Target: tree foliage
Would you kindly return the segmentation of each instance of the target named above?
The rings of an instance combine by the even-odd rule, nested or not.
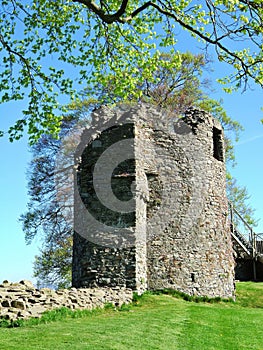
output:
[[[246,187],[243,187],[239,186],[237,180],[230,175],[230,173],[228,173],[227,178],[227,194],[229,202],[231,202],[248,224],[253,228],[257,226],[258,224],[258,220],[256,220],[254,214],[255,210],[250,206],[249,201],[248,203],[250,197]]]
[[[34,276],[37,277],[38,285],[42,286],[51,286],[60,288],[64,288],[69,286],[71,282],[71,271],[73,228],[73,193],[72,182],[74,158],[74,151],[78,140],[74,139],[71,144],[69,136],[70,132],[81,119],[85,120],[86,125],[88,122],[88,117],[91,106],[90,102],[86,103],[83,101],[80,106],[76,104],[67,107],[72,111],[63,117],[59,140],[50,135],[42,135],[38,141],[31,148],[32,158],[28,170],[28,192],[29,196],[28,211],[19,217],[22,222],[26,243],[29,245],[36,236],[41,236],[42,245],[39,254],[35,257],[34,266]],[[63,147],[63,139],[67,137],[67,148]],[[61,149],[67,150],[67,153],[61,152]]]
[[[26,126],[30,137],[30,142],[36,141],[43,132],[58,136],[61,119],[59,110],[63,110],[66,96],[74,100],[81,84],[88,87],[92,95],[98,84],[106,87],[110,79],[114,85],[114,95],[126,99],[132,95],[136,99],[143,93],[137,87],[142,85],[145,80],[153,82],[155,72],[160,62],[160,48],[164,48],[172,54],[176,53],[176,41],[180,40],[179,29],[184,29],[193,37],[201,42],[205,48],[212,45],[219,61],[225,62],[232,67],[232,73],[221,81],[228,92],[233,88],[246,87],[250,79],[263,86],[263,52],[262,48],[263,18],[262,0],[207,0],[203,1],[177,0],[155,0],[151,1],[135,0],[112,0],[108,1],[74,0],[62,0],[50,1],[44,0],[6,1],[2,0],[0,7],[0,60],[1,64],[0,81],[0,102],[6,102],[16,100],[26,100],[27,106],[17,121],[9,130],[10,140],[18,139]],[[182,65],[178,54],[175,60],[169,63],[176,69]]]

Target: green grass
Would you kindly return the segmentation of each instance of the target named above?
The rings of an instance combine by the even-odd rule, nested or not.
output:
[[[148,293],[137,299],[136,305],[125,307],[118,311],[109,306],[104,310],[96,310],[92,312],[73,312],[63,309],[59,311],[45,314],[38,324],[33,323],[37,321],[29,321],[23,324],[23,327],[11,328],[0,328],[0,349],[7,350],[53,350],[102,349],[121,350],[125,349],[148,350],[160,349],[169,350],[177,349],[182,350],[207,350],[211,349],[220,350],[236,350],[263,349],[263,283],[246,283],[237,283],[237,301],[228,303],[223,302],[211,303],[211,299],[204,302],[197,300],[191,302],[183,300],[181,295],[160,294],[155,295]]]
[[[237,304],[244,307],[261,308],[263,309],[263,283],[246,282],[236,283],[237,303]],[[263,345],[262,348],[263,350]]]

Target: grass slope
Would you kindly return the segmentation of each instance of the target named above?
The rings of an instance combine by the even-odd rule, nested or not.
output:
[[[18,328],[0,328],[0,350],[68,350],[89,350],[122,350],[126,349],[147,350],[161,349],[166,350],[178,349],[183,350],[207,350],[211,349],[220,350],[236,350],[263,349],[263,283],[237,283],[237,301],[233,303],[201,303],[190,302],[167,295],[153,295],[147,294],[140,298],[136,306],[125,307],[123,311],[115,311],[111,308],[102,311],[73,313],[63,310],[57,313],[51,313],[46,315],[41,324],[33,325],[31,321]],[[53,318],[57,320],[52,322]]]

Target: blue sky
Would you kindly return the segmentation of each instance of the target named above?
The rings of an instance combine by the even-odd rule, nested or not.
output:
[[[41,246],[41,238],[38,239],[28,246],[25,243],[21,225],[18,221],[19,216],[26,210],[27,200],[27,190],[26,171],[30,158],[30,154],[26,136],[23,139],[12,144],[5,138],[0,138],[0,156],[1,162],[0,183],[1,189],[0,212],[0,227],[1,231],[0,242],[1,249],[0,260],[0,282],[5,279],[12,281],[18,281],[22,279],[32,279],[32,264],[35,256]],[[222,64],[212,64],[214,71],[210,76],[215,91],[210,96],[218,99],[223,98],[225,109],[232,118],[238,120],[246,130],[240,134],[240,140],[235,149],[237,164],[232,173],[238,180],[239,185],[247,187],[250,197],[249,204],[256,209],[255,218],[261,219],[255,232],[263,232],[263,190],[262,184],[263,164],[262,160],[263,140],[263,126],[260,121],[263,117],[261,109],[263,105],[263,93],[261,87],[256,87],[253,91],[239,92],[229,95],[222,92],[221,87],[215,83],[216,77],[225,76],[228,72],[227,67]],[[5,129],[9,126],[18,118],[23,104],[10,103],[0,107],[0,130]],[[177,48],[184,51],[193,49],[198,52],[196,48],[191,47],[191,41],[187,46],[185,42]]]
[[[6,137],[0,139],[0,150],[1,169],[0,176],[1,191],[0,210],[0,228],[1,232],[0,241],[1,246],[0,263],[0,281],[7,279],[11,281],[17,281],[23,279],[32,279],[32,262],[37,250],[37,243],[30,246],[25,246],[24,236],[21,225],[18,221],[19,216],[25,211],[27,202],[27,190],[26,173],[27,165],[30,159],[30,153],[28,152],[27,139],[26,137],[19,141],[11,144]],[[21,105],[8,104],[0,107],[1,125],[1,129],[5,128],[15,119],[21,109]]]
[[[259,233],[263,231],[263,186],[262,182],[263,166],[263,158],[262,154],[263,146],[263,125],[260,121],[263,117],[261,109],[263,105],[263,92],[261,88],[258,88],[253,91],[248,91],[242,94],[240,93],[235,93],[231,95],[223,96],[224,100],[224,106],[229,115],[239,121],[243,126],[245,130],[241,133],[239,142],[235,146],[235,152],[237,165],[231,170],[232,175],[238,180],[238,184],[246,187],[250,196],[248,202],[255,210],[255,218],[259,220],[258,225],[255,231]]]

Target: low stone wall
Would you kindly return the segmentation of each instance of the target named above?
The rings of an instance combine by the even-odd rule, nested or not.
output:
[[[71,309],[93,309],[98,307],[102,307],[107,303],[111,303],[116,306],[129,303],[132,301],[133,294],[132,290],[118,287],[114,288],[87,288],[77,289],[75,288],[59,290],[56,291],[48,288],[36,289],[30,281],[24,280],[18,283],[11,283],[5,280],[0,286],[0,318],[12,320],[34,317],[40,317],[43,312],[63,307],[67,307]]]

